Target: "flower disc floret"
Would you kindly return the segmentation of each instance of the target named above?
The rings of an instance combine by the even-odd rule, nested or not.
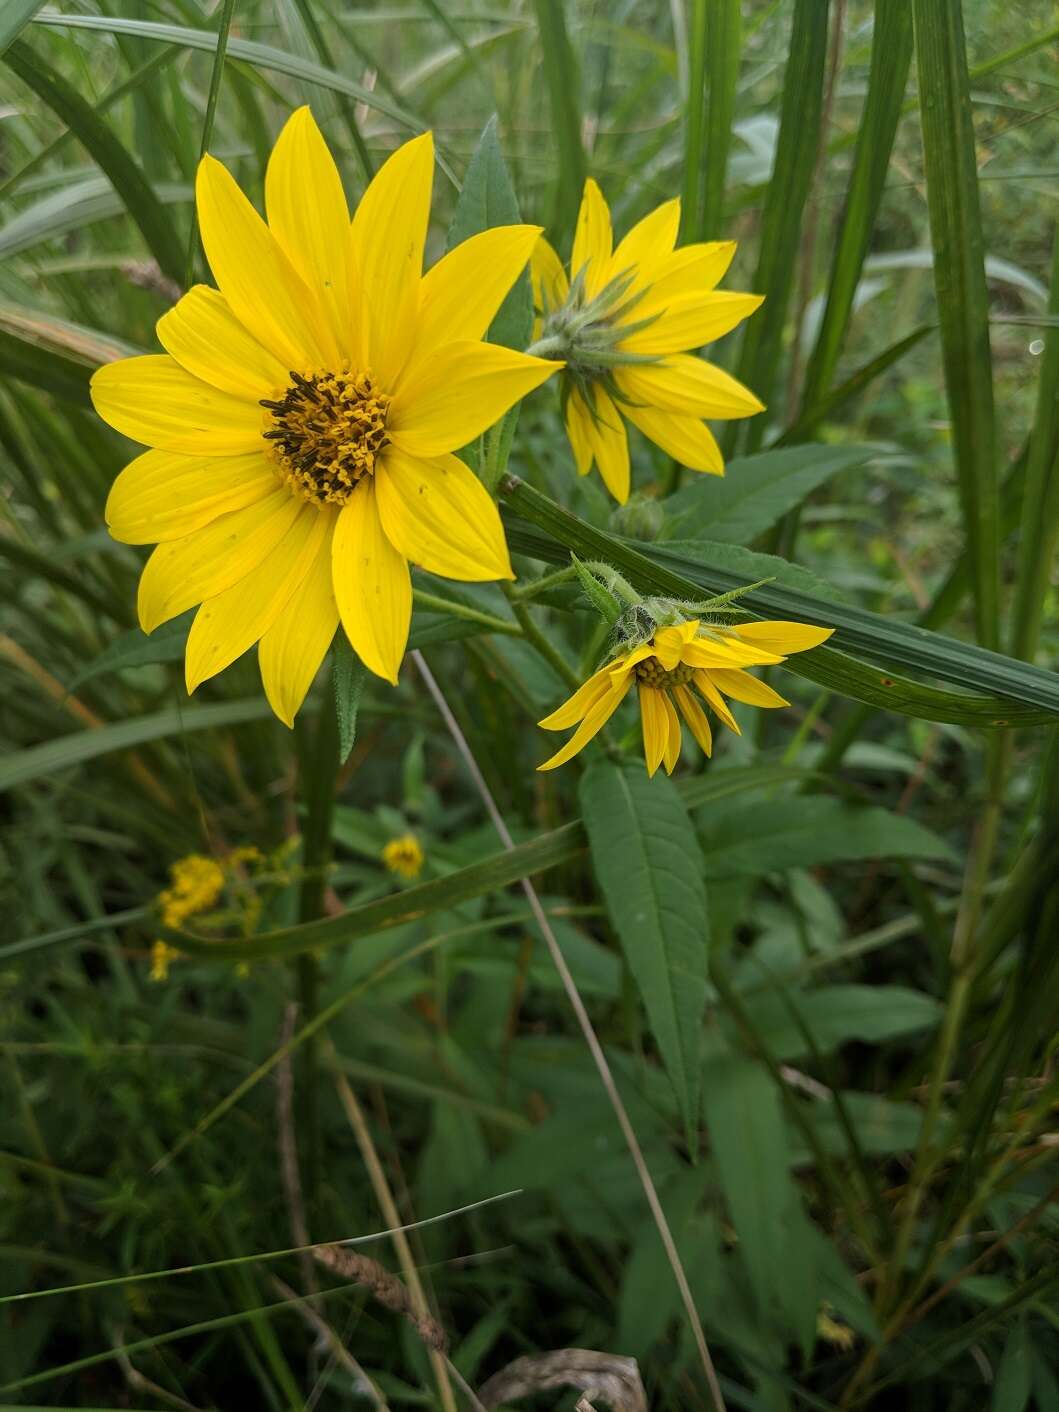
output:
[[[264,438],[273,443],[271,454],[281,478],[294,492],[314,505],[345,504],[361,481],[374,473],[377,455],[387,443],[387,413],[392,399],[380,392],[370,372],[329,372],[304,375],[292,371],[290,383],[282,397],[259,400],[269,415]]]

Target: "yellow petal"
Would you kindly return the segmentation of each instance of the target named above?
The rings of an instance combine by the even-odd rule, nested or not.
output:
[[[514,579],[498,508],[477,476],[453,454],[427,459],[411,457],[392,446],[385,449],[374,475],[379,515],[387,538],[405,558],[434,574],[468,582]]]
[[[608,489],[618,502],[624,504],[628,498],[630,487],[630,465],[627,432],[616,405],[606,393],[597,390],[595,419],[586,411],[587,429],[595,462]]]
[[[664,703],[664,693],[658,689],[641,684],[638,689],[645,758],[648,775],[652,777],[666,754],[669,742],[669,720]]]
[[[424,277],[420,286],[420,315],[413,356],[417,362],[449,342],[483,339],[505,298],[521,274],[540,235],[540,226],[512,225],[489,229],[472,236],[450,251]]]
[[[653,638],[653,651],[663,669],[671,672],[682,659],[682,652],[690,637],[684,625],[669,625],[657,629]]]
[[[553,712],[538,722],[539,727],[549,730],[559,730],[571,727],[583,718],[611,689],[613,685],[609,666],[605,666],[595,673],[582,684],[575,693]]]
[[[692,417],[679,415],[648,406],[625,404],[623,409],[627,417],[646,436],[679,462],[691,469],[720,475],[724,473],[723,457],[712,433],[704,423]]]
[[[713,291],[729,267],[737,248],[735,241],[690,244],[670,253],[655,266],[649,289],[634,313],[630,313],[630,318],[643,317],[643,308],[652,313],[663,310],[682,298],[701,298]]]
[[[565,420],[567,432],[574,455],[576,468],[579,475],[586,475],[592,468],[594,457],[594,443],[591,424],[592,416],[579,391],[571,387],[566,403],[565,412]]]
[[[225,456],[262,448],[263,412],[254,402],[234,397],[189,374],[169,355],[145,355],[102,365],[91,378],[91,396],[96,410],[105,421],[131,439],[167,451]]]
[[[533,286],[535,307],[539,315],[544,315],[564,303],[569,291],[569,281],[565,270],[556,252],[547,239],[542,235],[533,247],[530,263],[531,279]]]
[[[616,374],[621,389],[633,402],[690,417],[725,419],[748,417],[764,410],[764,404],[748,389],[729,374],[698,357],[676,354],[654,364],[626,366]]]
[[[755,665],[769,665],[778,663],[784,660],[782,656],[769,652],[755,644],[748,644],[717,630],[706,627],[705,634],[686,644],[681,654],[682,661],[690,665],[711,670],[715,667],[728,668],[739,668]]]
[[[622,340],[621,349],[642,354],[658,355],[700,348],[726,335],[760,307],[764,297],[758,295],[725,291],[701,295],[692,295],[670,301],[656,320],[646,327]],[[648,317],[639,304],[633,313],[639,318]]]
[[[428,227],[433,176],[434,152],[432,135],[428,132],[402,145],[390,156],[371,181],[360,202],[352,222],[352,287],[361,322],[360,365],[371,369],[384,388],[392,385],[408,358],[414,342],[425,239]]]
[[[273,624],[262,636],[259,646],[259,664],[266,697],[277,717],[291,727],[334,636],[339,617],[333,589],[330,534],[302,582]]]
[[[807,650],[821,644],[833,635],[834,629],[780,620],[746,623],[730,629],[741,640],[765,651],[783,656]]]
[[[408,377],[402,379],[389,410],[388,429],[393,444],[412,456],[434,456],[460,449],[497,421],[516,402],[564,365],[533,357],[496,345],[468,341],[449,344],[436,358],[416,364]]]
[[[710,673],[703,670],[697,670],[694,675],[693,680],[696,687],[706,699],[721,721],[737,735],[741,735],[741,730],[739,726],[720,693],[714,685]]]
[[[163,347],[192,375],[233,396],[257,403],[260,399],[272,397],[289,382],[288,370],[249,333],[235,317],[223,295],[205,285],[195,285],[157,323],[156,332]]]
[[[597,183],[590,177],[585,183],[575,231],[570,267],[572,280],[584,270],[584,286],[588,298],[594,297],[607,281],[612,250],[612,229],[609,209]]]
[[[188,535],[222,515],[267,498],[278,487],[274,470],[260,451],[233,457],[191,456],[154,450],[148,451],[126,466],[115,480],[107,500],[105,515],[112,538],[127,543],[155,543]]]
[[[311,291],[294,269],[276,239],[225,168],[208,154],[200,162],[196,184],[197,211],[202,241],[211,270],[236,319],[289,370],[303,370],[335,365],[339,350]]]
[[[253,505],[218,517],[205,527],[185,537],[160,544],[147,561],[139,584],[138,611],[141,628],[146,632],[208,598],[215,597],[247,575],[269,555],[301,513],[319,513],[281,487]]]
[[[633,226],[614,250],[610,266],[611,278],[630,270],[637,271],[631,290],[650,280],[650,276],[672,252],[679,229],[681,207],[680,198],[675,198],[658,207]]]
[[[330,328],[335,345],[344,356],[349,358],[352,316],[349,286],[349,213],[338,168],[309,108],[304,105],[291,115],[280,134],[268,162],[265,184],[265,200],[269,226],[294,269],[314,292]]]
[[[613,663],[607,669],[613,674],[622,669],[631,671],[638,663],[654,656],[654,649],[651,644],[645,643],[630,651]]]
[[[762,681],[741,670],[712,669],[710,676],[715,685],[728,696],[744,703],[763,708],[787,707],[790,703]]]
[[[408,637],[412,605],[410,576],[406,559],[392,546],[382,527],[373,486],[364,482],[341,510],[333,539],[332,560],[334,591],[343,627],[354,649],[369,670],[395,684]]]
[[[695,697],[686,687],[678,686],[673,691],[683,716],[699,746],[707,757],[712,756],[712,734],[707,717]]]
[[[631,676],[625,676],[610,689],[588,712],[575,733],[557,753],[537,767],[537,771],[548,771],[565,763],[584,748],[606,723],[624,700],[632,681]]]
[[[217,674],[248,650],[273,624],[304,579],[321,549],[328,545],[335,515],[306,506],[279,542],[258,566],[228,589],[201,603],[188,637],[185,660],[185,680],[190,695],[200,683]]]
[[[667,691],[659,692],[667,719],[667,742],[663,762],[667,774],[671,775],[679,760],[681,747],[681,729],[679,719]]]

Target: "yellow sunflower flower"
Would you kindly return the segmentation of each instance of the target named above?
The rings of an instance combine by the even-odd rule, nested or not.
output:
[[[622,703],[635,681],[638,690],[646,765],[652,777],[660,763],[671,774],[681,750],[681,729],[677,707],[705,755],[713,753],[710,725],[696,692],[708,703],[717,717],[736,734],[742,733],[724,697],[767,709],[790,703],[744,669],[749,666],[778,664],[788,655],[815,647],[829,638],[834,630],[783,621],[766,621],[727,626],[690,621],[658,628],[650,640],[625,651],[594,674],[559,709],[538,723],[544,729],[559,730],[579,725],[571,739],[538,770],[550,770],[567,762],[588,744]]]
[[[513,577],[497,507],[476,477],[455,455],[561,365],[480,341],[529,257],[540,228],[505,226],[474,235],[422,274],[435,162],[429,133],[399,147],[371,181],[351,222],[337,167],[307,107],[286,123],[272,153],[265,178],[266,225],[223,166],[207,155],[198,168],[196,196],[202,243],[219,290],[196,285],[158,322],[164,352],[109,364],[94,374],[91,393],[98,413],[122,433],[151,447],[118,476],[106,505],[110,533],[124,543],[157,543],[142,575],[138,600],[140,623],[146,632],[198,604],[185,655],[189,692],[257,643],[264,689],[276,714],[290,726],[340,622],[355,650],[371,671],[395,683],[407,640],[412,604],[409,561],[441,576],[474,582]]]
[[[587,180],[575,233],[569,277],[554,249],[542,238],[534,248],[531,268],[538,318],[536,351],[563,357],[568,365],[562,379],[566,426],[579,474],[586,475],[596,465],[610,493],[623,504],[630,490],[630,463],[625,418],[681,464],[694,470],[723,474],[723,459],[716,440],[702,419],[739,419],[765,410],[759,399],[728,373],[688,353],[727,334],[761,305],[761,295],[716,290],[735,253],[735,242],[698,243],[675,249],[680,217],[680,199],[672,199],[641,220],[615,246],[609,209],[596,182]]]
[[[387,842],[382,851],[381,857],[388,870],[407,879],[414,879],[420,874],[424,860],[423,849],[415,835],[409,833]]]

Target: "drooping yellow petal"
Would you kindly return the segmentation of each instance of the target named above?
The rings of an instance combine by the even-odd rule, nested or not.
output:
[[[783,656],[807,650],[822,644],[832,636],[834,629],[793,622],[780,620],[745,623],[729,629],[741,640],[765,651]]]
[[[575,231],[570,267],[571,279],[575,279],[583,271],[585,293],[592,299],[607,281],[612,250],[612,229],[609,209],[597,183],[590,177],[585,183]]]
[[[707,717],[692,693],[687,687],[678,686],[673,689],[675,697],[686,722],[698,744],[708,758],[712,755],[712,734]]]
[[[560,707],[537,723],[542,728],[550,730],[559,730],[569,728],[581,720],[613,687],[613,682],[610,667],[605,666],[592,675]]]
[[[433,360],[416,364],[410,375],[401,380],[390,407],[387,426],[392,443],[411,456],[435,456],[461,449],[498,420],[512,405],[562,367],[561,363],[535,358],[501,346],[467,341],[451,343]]]
[[[718,290],[705,296],[694,295],[672,300],[654,322],[623,339],[621,345],[624,350],[641,354],[659,355],[701,348],[726,335],[760,307],[764,297],[758,295]],[[634,312],[640,318],[648,317],[638,305]]]
[[[352,222],[352,290],[359,318],[360,336],[357,352],[361,366],[370,368],[382,387],[389,390],[404,366],[414,345],[424,247],[429,219],[434,159],[433,137],[428,132],[404,144],[391,155],[371,181],[358,206]]]
[[[268,496],[243,509],[223,515],[188,536],[159,544],[148,560],[139,582],[138,607],[140,625],[146,633],[207,598],[216,597],[251,572],[271,553],[301,513],[319,513],[280,486]]]
[[[275,473],[263,454],[256,451],[235,457],[193,456],[150,450],[126,466],[113,483],[104,514],[112,537],[128,544],[156,543],[189,535],[225,513],[238,510],[274,493],[277,483]]]
[[[655,631],[653,639],[653,651],[663,669],[670,672],[681,662],[684,648],[694,637],[699,625],[697,620],[690,620],[684,623],[660,627]]]
[[[192,454],[233,455],[262,448],[263,411],[255,403],[232,396],[189,374],[169,355],[145,355],[103,365],[93,375],[90,386],[94,408],[105,421],[131,439],[162,450]]]
[[[694,675],[693,680],[696,687],[706,699],[721,721],[737,735],[741,735],[741,730],[724,699],[713,683],[711,673],[704,670],[697,670]]]
[[[728,668],[739,668],[755,665],[769,665],[781,662],[784,658],[761,647],[741,642],[725,633],[707,627],[702,635],[689,642],[682,650],[681,659],[689,665],[711,670],[715,667]]]
[[[626,404],[622,407],[626,416],[646,436],[676,460],[690,469],[720,475],[724,473],[723,457],[712,433],[703,422],[692,417],[678,415],[649,406]]]
[[[271,398],[289,382],[289,371],[251,335],[235,316],[223,295],[208,286],[195,285],[157,322],[156,331],[162,345],[189,373],[230,395],[256,403],[262,398]]]
[[[185,677],[188,694],[193,693],[199,684],[217,674],[248,650],[271,627],[305,577],[322,548],[329,543],[335,513],[306,507],[276,546],[258,566],[225,591],[204,601],[198,610],[188,636],[185,660]]]
[[[540,226],[512,225],[492,228],[475,234],[451,250],[426,274],[421,282],[419,324],[412,356],[417,361],[444,354],[434,352],[451,341],[482,340],[507,295],[521,274],[540,235]]]
[[[542,316],[565,302],[569,289],[569,280],[557,253],[547,239],[542,235],[535,244],[532,250],[530,262],[531,279],[533,286],[535,308]]]
[[[610,278],[632,271],[635,277],[629,287],[630,291],[650,282],[652,276],[671,254],[679,231],[681,203],[679,198],[674,198],[660,206],[636,223],[622,239],[614,250],[610,265]]]
[[[685,416],[724,419],[748,417],[764,410],[764,405],[749,389],[721,369],[697,357],[676,353],[656,363],[631,365],[621,368],[616,375],[621,390],[634,402]]]
[[[638,688],[645,759],[648,775],[653,776],[666,754],[669,744],[669,718],[665,708],[664,693],[657,688],[647,686],[641,683]]]
[[[214,277],[236,318],[289,370],[307,371],[311,367],[335,366],[340,354],[329,326],[325,323],[315,296],[294,269],[276,239],[225,168],[208,154],[200,163],[196,183],[197,210],[202,242]]]
[[[349,287],[349,214],[340,176],[331,153],[307,105],[295,110],[284,126],[269,158],[265,182],[265,201],[269,226],[293,267],[317,297],[338,350],[347,358],[351,352],[350,338],[353,315]]]
[[[615,684],[588,712],[575,733],[557,753],[537,767],[537,771],[548,771],[565,763],[575,755],[599,732],[623,701],[632,683],[632,677],[627,675]]]
[[[514,578],[498,508],[480,480],[461,460],[451,454],[429,459],[412,458],[393,446],[386,448],[376,468],[375,483],[379,513],[386,536],[402,555],[433,574],[469,582]]]
[[[579,475],[586,475],[592,468],[594,457],[594,444],[591,425],[592,416],[578,390],[571,388],[566,402],[565,419],[567,433],[574,455],[576,468]]]
[[[262,637],[259,646],[259,664],[266,697],[279,719],[291,727],[333,638],[339,619],[333,588],[331,543],[329,534],[312,566],[280,614]]]
[[[342,625],[355,651],[368,669],[395,685],[407,642],[412,608],[411,584],[407,561],[392,545],[383,529],[372,484],[364,481],[340,511],[332,546],[333,585]]]
[[[790,703],[765,683],[742,670],[712,669],[710,673],[710,677],[719,690],[736,700],[761,708],[775,708],[788,706]]]
[[[587,414],[587,429],[595,462],[608,489],[618,502],[623,504],[627,501],[630,489],[630,464],[627,433],[616,405],[606,393],[597,389],[595,397],[596,415]]]
[[[661,697],[667,720],[667,743],[663,761],[667,774],[671,775],[679,760],[682,742],[680,722],[674,706],[667,691],[658,692]]]

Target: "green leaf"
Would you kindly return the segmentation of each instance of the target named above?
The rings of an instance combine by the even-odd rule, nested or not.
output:
[[[138,628],[131,629],[114,640],[90,663],[85,666],[69,683],[68,690],[74,692],[85,682],[105,673],[119,671],[125,668],[178,661],[183,657],[193,615],[190,611],[162,625],[149,635]]]
[[[720,238],[726,179],[741,58],[741,0],[694,0],[689,21],[690,43],[682,221],[685,240],[698,241]]]
[[[576,556],[572,555],[571,560],[582,590],[591,605],[609,626],[614,626],[622,612],[621,604],[585,566]]]
[[[1029,1404],[1032,1390],[1032,1377],[1031,1350],[1025,1318],[1020,1317],[1013,1324],[1008,1334],[996,1376],[991,1403],[991,1412],[1024,1412]]]
[[[875,806],[859,806],[825,796],[804,796],[727,808],[715,818],[706,817],[700,828],[707,877],[724,879],[739,875],[758,876],[789,868],[888,857],[953,861],[955,855],[945,842],[913,820]]]
[[[358,711],[363,690],[367,677],[367,670],[349,643],[344,631],[340,629],[336,634],[333,645],[332,671],[338,730],[338,758],[341,765],[347,760],[355,744]]]
[[[141,350],[95,330],[63,320],[43,311],[4,304],[0,306],[0,371],[69,400],[89,404],[88,385],[92,374],[100,364],[133,355]]]
[[[486,125],[469,163],[448,234],[448,249],[452,249],[472,235],[497,226],[519,224],[521,219],[518,203],[497,138],[497,120],[495,114]],[[531,337],[533,318],[532,292],[528,270],[524,270],[506,297],[487,334],[488,341],[519,349],[525,348]]]
[[[830,647],[820,647],[787,659],[784,669],[870,704],[922,718],[991,726],[1039,724],[1059,716],[1059,679],[1054,673],[886,616],[842,603],[823,604],[807,593],[772,582],[748,595],[741,603],[763,617],[781,617],[836,627],[835,644],[888,664],[901,664],[972,690],[996,692],[996,696],[976,696],[940,691],[887,671],[870,669]],[[508,506],[546,533],[535,533],[506,515],[507,538],[513,549],[550,563],[567,563],[569,551],[612,564],[638,589],[692,600],[745,585],[762,576],[757,572],[738,574],[689,563],[672,552],[672,546],[640,545],[636,548],[590,525],[512,475],[507,477],[502,490]],[[732,554],[736,546],[724,546],[725,554]]]
[[[76,731],[43,744],[12,753],[0,762],[0,791],[41,778],[107,754],[170,736],[214,727],[238,724],[270,716],[270,709],[265,699],[252,699],[170,709],[93,729]]]
[[[708,928],[705,891],[694,831],[686,808],[672,782],[661,774],[651,781],[641,763],[618,765],[606,760],[590,767],[581,780],[580,799],[595,873],[631,973],[643,1001],[649,1025],[674,1088],[690,1136],[697,1124],[700,1043],[707,990]]]
[[[920,107],[936,298],[956,465],[970,565],[978,640],[985,646],[996,647],[999,635],[999,571],[997,453],[984,248],[978,192],[977,157],[961,5],[912,0],[919,91],[928,98]]]
[[[854,159],[834,251],[823,316],[808,367],[802,395],[802,407],[813,407],[829,392],[852,315],[856,291],[870,245],[890,165],[890,157],[901,111],[912,55],[912,17],[908,0],[876,0],[868,87],[858,131]]]
[[[556,203],[556,224],[563,231],[572,231],[576,218],[586,174],[585,157],[581,134],[582,128],[579,73],[576,58],[567,32],[563,0],[535,0],[541,55],[541,70],[547,87],[550,101],[553,130],[558,151],[559,180]]]
[[[123,199],[107,179],[93,176],[64,186],[21,210],[0,229],[0,258],[7,258],[37,244],[81,229],[89,224],[122,214],[127,210]],[[155,198],[164,205],[193,201],[192,187],[183,184],[159,183],[154,189]]]
[[[773,1326],[786,1333],[801,1329],[809,1307],[814,1321],[817,1304],[815,1267],[799,1195],[789,1171],[788,1142],[779,1095],[766,1070],[746,1058],[721,1051],[712,1053],[703,1068],[703,1098],[710,1150],[738,1242],[738,1249],[762,1315]]]
[[[900,986],[849,985],[824,986],[805,992],[795,991],[781,995],[771,992],[746,997],[745,1014],[764,1041],[768,1052],[777,1060],[796,1060],[810,1053],[806,1029],[819,1053],[828,1054],[847,1042],[880,1043],[931,1029],[938,1024],[942,1011],[938,1002],[928,994]],[[798,1025],[793,1010],[801,1021]]]
[[[698,476],[663,503],[666,514],[664,543],[673,538],[704,538],[710,541],[746,545],[838,472],[865,464],[876,452],[871,446],[810,446],[773,450],[729,463],[724,477]]]
[[[755,589],[770,584],[782,585],[817,600],[818,610],[824,605],[830,606],[838,596],[833,588],[811,571],[778,556],[747,549],[740,545],[702,540],[683,539],[665,542],[657,547],[656,556],[661,563],[669,559],[682,565],[697,564],[709,571],[720,571],[741,581],[738,588],[729,588],[723,592],[740,592],[744,584],[750,584]]]
[[[4,54],[8,48],[43,5],[44,0],[4,0],[0,13],[0,55]]]
[[[770,404],[779,363],[786,313],[801,249],[804,213],[819,147],[829,10],[828,0],[795,0],[790,49],[782,90],[780,125],[772,174],[766,190],[757,268],[750,287],[765,297],[764,305],[747,323],[738,368],[738,378]],[[756,449],[765,431],[765,419],[756,417],[746,426],[746,447]]]
[[[169,278],[180,283],[183,279],[183,252],[173,224],[139,165],[93,108],[65,78],[22,40],[15,40],[4,56],[4,61],[75,134],[106,175],[119,195],[161,269]]]

